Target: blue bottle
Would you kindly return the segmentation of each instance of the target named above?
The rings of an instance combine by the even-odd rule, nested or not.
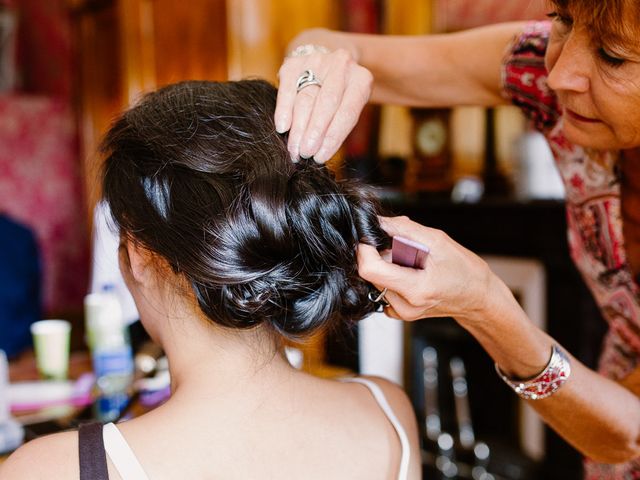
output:
[[[95,404],[95,417],[104,422],[113,421],[118,417],[128,402],[134,370],[133,356],[127,327],[123,319],[121,306],[118,298],[111,285],[106,285],[100,293],[89,294],[85,298],[85,314],[87,339],[91,352],[93,367],[96,380],[96,388],[97,400]]]

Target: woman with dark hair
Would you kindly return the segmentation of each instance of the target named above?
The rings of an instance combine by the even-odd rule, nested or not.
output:
[[[359,250],[360,275],[380,288],[387,288],[388,314],[407,320],[451,315],[478,340],[495,361],[500,377],[539,412],[546,422],[586,456],[586,479],[640,479],[640,0],[552,0],[550,21],[494,25],[452,34],[392,37],[313,30],[301,33],[291,44],[291,53],[280,69],[280,87],[275,119],[279,132],[289,131],[288,147],[293,158],[313,156],[320,163],[331,157],[351,129],[366,101],[428,107],[463,105],[496,105],[511,102],[520,107],[550,144],[565,185],[570,252],[609,324],[597,374],[572,358],[557,342],[530,322],[507,287],[490,271],[485,262],[441,233],[405,219],[386,219],[382,225],[390,235],[400,234],[431,247],[425,270],[410,270],[383,261],[377,250],[363,244]]]
[[[227,83],[189,82],[169,86],[148,95],[115,123],[104,140],[103,194],[120,234],[120,266],[146,329],[164,349],[169,359],[172,395],[166,403],[147,414],[122,424],[80,428],[80,434],[69,432],[38,439],[23,446],[3,465],[2,478],[79,478],[108,478],[138,479],[217,478],[328,478],[363,479],[420,478],[420,465],[416,423],[410,403],[399,387],[377,378],[337,381],[315,378],[291,367],[282,353],[282,338],[298,339],[341,322],[357,321],[376,307],[367,297],[371,286],[357,275],[356,251],[359,241],[381,249],[389,240],[378,224],[376,201],[361,187],[336,181],[325,167],[310,162],[290,163],[285,136],[277,135],[273,121],[277,90],[268,83],[254,80]]]

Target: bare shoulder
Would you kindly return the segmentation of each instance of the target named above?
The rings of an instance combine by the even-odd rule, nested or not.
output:
[[[10,456],[0,467],[0,476],[3,480],[24,479],[49,479],[53,478],[68,479],[79,478],[78,439],[78,433],[74,431],[50,435],[33,440],[23,445]]]
[[[404,390],[397,384],[381,377],[369,376],[363,376],[359,378],[371,381],[380,388],[393,412],[404,429],[408,437],[410,449],[410,461],[409,478],[413,479],[417,479],[421,478],[421,462],[419,432],[415,412],[408,396]]]

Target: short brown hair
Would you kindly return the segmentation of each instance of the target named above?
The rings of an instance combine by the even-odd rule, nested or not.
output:
[[[612,44],[620,44],[624,47],[638,51],[640,44],[637,40],[640,29],[640,1],[636,0],[550,0],[550,3],[558,9],[560,13],[566,13],[579,22],[586,25],[592,33],[593,38]],[[637,20],[633,22],[627,21],[630,18]]]

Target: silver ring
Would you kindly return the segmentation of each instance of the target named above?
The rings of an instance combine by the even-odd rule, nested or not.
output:
[[[307,87],[312,85],[316,85],[321,86],[321,83],[312,70],[305,70],[300,76],[297,80],[296,88],[296,92],[300,92],[303,89]]]
[[[371,290],[368,294],[368,299],[372,302],[376,304],[376,311],[380,312],[386,307],[391,306],[385,297],[385,295],[389,289],[385,288],[380,292],[376,290]]]

